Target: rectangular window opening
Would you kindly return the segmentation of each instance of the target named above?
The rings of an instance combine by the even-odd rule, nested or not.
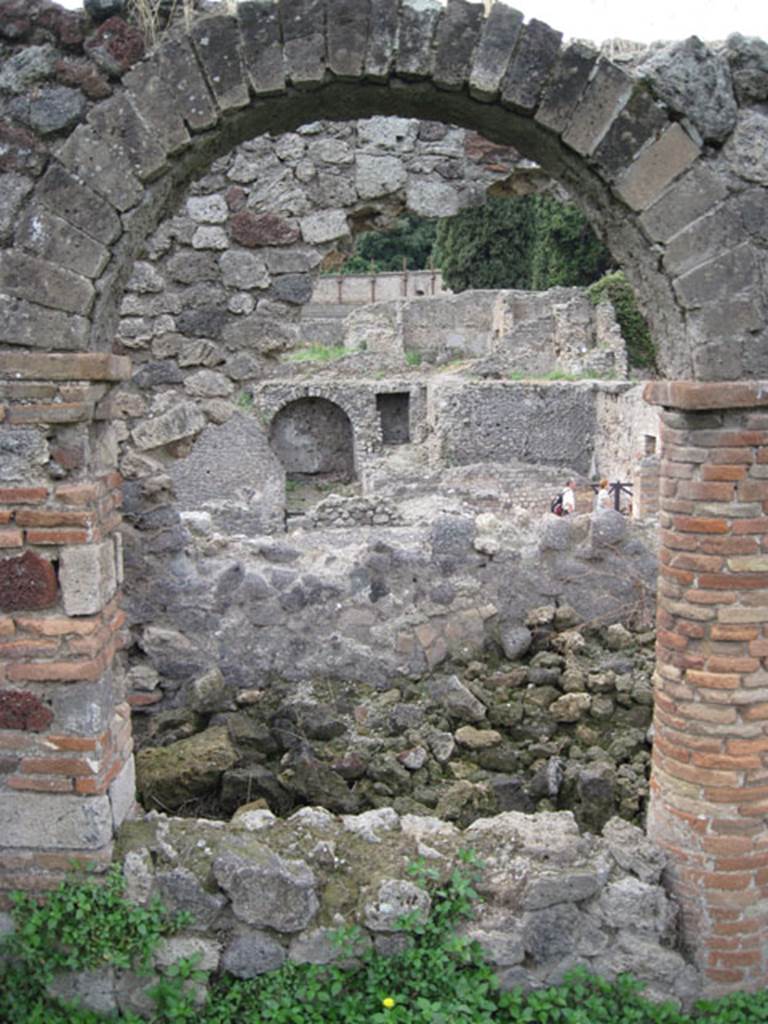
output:
[[[381,425],[383,444],[388,445],[407,444],[410,440],[410,395],[407,391],[402,393],[381,393],[376,395],[376,403]]]

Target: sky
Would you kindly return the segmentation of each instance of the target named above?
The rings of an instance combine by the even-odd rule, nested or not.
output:
[[[641,0],[631,3],[626,0],[514,0],[509,4],[522,10],[528,19],[535,17],[563,32],[565,37],[587,39],[599,43],[610,38],[620,38],[646,43],[658,40],[677,40],[696,34],[704,41],[722,40],[734,31],[745,35],[756,35],[768,41],[768,0],[670,0]],[[74,9],[83,7],[82,0],[58,0],[66,7]]]

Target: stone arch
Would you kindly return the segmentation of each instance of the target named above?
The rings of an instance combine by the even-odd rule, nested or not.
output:
[[[490,140],[514,145],[567,187],[627,269],[655,330],[666,380],[649,388],[649,398],[665,408],[656,740],[651,832],[672,853],[674,886],[684,906],[686,936],[715,986],[765,984],[766,949],[750,936],[765,920],[766,881],[750,853],[764,813],[766,622],[764,596],[768,575],[764,549],[766,488],[768,339],[762,271],[765,243],[764,93],[746,77],[736,89],[742,110],[715,130],[674,92],[663,103],[619,67],[578,43],[561,50],[561,34],[498,3],[484,19],[481,5],[452,0],[446,8],[401,0],[281,0],[275,5],[249,0],[232,16],[216,15],[167,40],[53,150],[25,137],[32,175],[17,184],[18,233],[0,255],[0,370],[6,379],[0,428],[5,452],[2,543],[38,578],[57,563],[60,595],[6,600],[0,625],[5,644],[4,687],[32,693],[40,705],[13,741],[19,757],[0,799],[12,840],[4,884],[44,885],[78,853],[98,864],[109,858],[112,830],[130,810],[133,794],[128,713],[113,694],[112,661],[123,623],[116,599],[121,564],[115,540],[120,496],[106,424],[112,415],[106,386],[130,373],[127,360],[110,353],[120,295],[143,241],[180,187],[204,165],[243,139],[315,119],[398,114],[469,126]],[[56,836],[41,836],[39,821],[57,820]],[[48,444],[66,424],[68,443]],[[170,415],[164,425],[169,439],[178,426]],[[77,472],[62,482],[66,464]]]
[[[272,418],[269,429],[270,444],[285,469],[288,479],[333,478],[347,482],[354,478],[355,470],[353,425],[348,415],[337,403],[326,398],[313,396],[295,399],[284,404]]]

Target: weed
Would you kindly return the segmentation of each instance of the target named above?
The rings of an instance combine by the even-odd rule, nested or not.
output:
[[[331,346],[319,344],[313,344],[304,348],[295,350],[286,354],[283,359],[288,362],[320,362],[324,363],[333,362],[338,360],[349,354],[347,350],[344,346]]]
[[[405,361],[408,366],[420,366],[422,362],[422,357],[421,353],[414,351],[409,351],[405,353]]]

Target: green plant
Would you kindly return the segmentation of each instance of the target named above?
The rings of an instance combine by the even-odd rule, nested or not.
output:
[[[331,346],[320,344],[312,344],[304,348],[295,350],[286,354],[283,359],[288,362],[332,362],[340,359],[349,354],[347,350],[344,346]]]
[[[160,901],[154,898],[146,907],[135,906],[125,898],[123,878],[119,866],[114,866],[103,876],[71,877],[63,882],[40,903],[30,894],[15,893],[11,896],[15,931],[0,944],[0,1019],[11,1024],[31,1024],[38,1019],[46,1024],[57,1019],[47,1007],[44,989],[56,972],[89,970],[109,965],[139,971],[148,971],[152,955],[161,937],[186,925],[191,918],[187,913],[169,916]],[[60,1020],[88,1022],[99,1018],[87,1015],[77,1018],[66,1016]]]
[[[408,366],[420,366],[422,362],[422,357],[421,353],[414,351],[409,351],[405,353],[405,361]]]
[[[239,409],[247,412],[252,410],[254,405],[254,399],[252,393],[243,389],[237,396],[236,400],[236,404]]]
[[[655,349],[648,326],[638,307],[633,290],[622,271],[616,271],[605,275],[588,288],[588,295],[594,306],[606,300],[612,304],[616,318],[627,347],[628,362],[631,367],[656,370],[656,356]]]

